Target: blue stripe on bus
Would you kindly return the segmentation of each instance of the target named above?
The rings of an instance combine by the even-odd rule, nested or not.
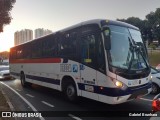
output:
[[[81,90],[88,91],[85,89],[85,85],[92,86],[93,86],[94,90],[93,92],[98,94],[105,95],[113,97],[122,96],[132,94],[137,91],[140,91],[144,89],[148,89],[151,88],[151,83],[149,83],[139,86],[134,87],[130,87],[124,90],[123,90],[119,88],[115,88],[103,87],[103,89],[100,89],[100,86],[91,85],[82,83],[78,83],[78,88]],[[27,78],[43,82],[52,83],[50,84],[60,85],[60,80],[56,79],[54,79],[42,77],[30,75],[26,75]],[[20,75],[17,73],[11,72],[11,74],[18,76]]]
[[[30,75],[26,75],[26,78],[39,81],[53,84],[58,85],[60,85],[60,80],[56,79],[49,78],[36,76]],[[20,74],[19,73],[11,72],[11,74],[16,76],[20,76]]]
[[[103,87],[103,89],[100,89],[100,86],[89,85],[87,84],[78,83],[78,86],[80,90],[88,91],[85,89],[85,85],[92,86],[93,86],[94,90],[93,93],[102,94],[100,95],[105,95],[113,97],[122,96],[132,94],[137,91],[141,91],[143,89],[147,89],[151,88],[151,83],[147,83],[147,84],[135,87],[131,87],[124,90],[123,90],[119,88],[115,88]]]
[[[30,75],[26,75],[26,78],[39,81],[53,84],[58,85],[60,85],[60,80],[56,79],[49,78],[36,76]]]

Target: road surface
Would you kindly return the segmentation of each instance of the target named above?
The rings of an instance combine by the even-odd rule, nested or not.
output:
[[[64,99],[63,94],[58,91],[35,85],[31,85],[33,86],[27,88],[23,88],[21,85],[20,80],[16,79],[17,80],[11,80],[0,82],[0,85],[2,89],[8,97],[13,105],[14,111],[24,111],[22,112],[29,111],[27,112],[33,111],[37,111],[42,112],[42,117],[33,118],[32,119],[37,120],[39,119],[44,120],[75,120],[105,120],[118,119],[122,118],[121,115],[123,116],[127,115],[124,119],[133,119],[148,120],[151,118],[149,117],[133,117],[128,114],[133,115],[137,112],[139,113],[148,111],[149,113],[151,110],[151,106],[154,95],[148,95],[142,98],[132,101],[118,105],[110,105],[91,100],[84,98],[80,98],[78,102],[76,103],[72,103]],[[31,118],[22,118],[25,119],[31,119]],[[131,113],[127,112],[131,110]],[[16,118],[19,119],[23,119],[21,118]]]

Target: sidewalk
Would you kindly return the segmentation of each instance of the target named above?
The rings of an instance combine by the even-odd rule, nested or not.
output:
[[[10,111],[10,109],[4,96],[2,93],[1,88],[0,91],[0,111]]]
[[[10,108],[5,97],[5,98],[1,88],[0,88],[0,115],[2,111],[11,111]],[[9,120],[9,118],[2,118],[0,117],[0,120]],[[0,86],[1,87],[1,86]],[[1,115],[0,116],[1,116]]]

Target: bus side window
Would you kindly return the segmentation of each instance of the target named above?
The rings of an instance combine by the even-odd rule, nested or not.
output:
[[[17,52],[15,47],[14,49],[11,49],[10,51],[11,53],[10,56],[11,54],[10,59],[17,59]]]
[[[23,58],[25,59],[27,59],[31,58],[31,54],[30,49],[31,51],[30,46],[32,44],[29,43],[28,45],[24,45],[23,48]]]
[[[53,57],[57,55],[57,43],[56,45],[57,41],[57,38],[56,40],[54,36],[49,36],[44,38],[46,39],[42,41],[42,56],[45,57],[49,57],[47,58]]]
[[[23,51],[21,47],[18,47],[17,51],[16,52],[17,58],[20,59],[23,57]]]
[[[67,34],[63,34],[61,37],[60,42],[58,45],[59,51],[59,55],[63,57],[69,57],[67,58],[71,59],[75,58],[76,52],[76,48],[77,50],[76,45],[76,35],[75,37],[70,34],[72,33],[65,33]]]
[[[82,36],[81,43],[81,62],[92,67],[95,67],[96,59],[96,40],[95,35],[88,35],[83,37]]]

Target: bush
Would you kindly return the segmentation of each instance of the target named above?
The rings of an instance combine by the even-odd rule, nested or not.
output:
[[[150,49],[151,47],[154,51],[156,48],[156,44],[155,46],[152,42],[149,46]]]

